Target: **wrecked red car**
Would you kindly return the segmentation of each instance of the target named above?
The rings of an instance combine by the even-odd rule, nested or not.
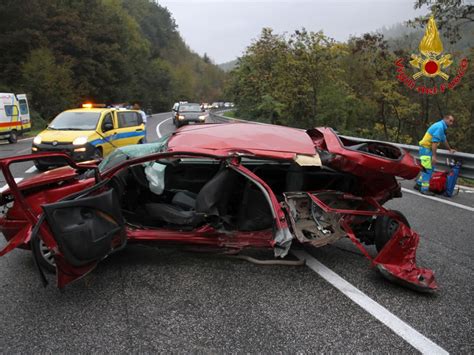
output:
[[[101,260],[130,243],[156,243],[170,245],[186,245],[235,254],[246,248],[272,248],[276,258],[286,257],[293,242],[319,247],[347,237],[364,253],[372,265],[389,279],[420,291],[434,291],[437,287],[432,271],[416,266],[416,253],[419,237],[400,212],[385,209],[382,205],[390,199],[401,196],[400,186],[395,177],[413,179],[421,170],[410,154],[395,146],[379,142],[358,142],[339,136],[329,128],[317,128],[306,131],[278,126],[233,123],[229,124],[213,124],[185,127],[153,143],[119,148],[99,163],[75,163],[64,153],[43,153],[45,157],[65,160],[68,165],[16,183],[10,171],[12,164],[38,159],[38,154],[0,159],[0,167],[9,186],[2,194],[0,203],[4,208],[0,230],[8,241],[0,256],[16,248],[31,249],[43,281],[47,283],[43,270],[54,270],[57,276],[57,285],[60,289],[91,271]],[[366,245],[375,245],[378,254],[373,258],[367,250]]]

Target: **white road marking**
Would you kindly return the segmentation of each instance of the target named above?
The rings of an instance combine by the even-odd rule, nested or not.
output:
[[[161,139],[162,135],[160,131],[160,126],[165,122],[173,118],[174,117],[170,117],[166,119],[159,123],[156,128],[156,132],[158,136],[159,139],[160,137]]]
[[[36,172],[37,170],[36,166],[33,166],[31,167],[24,172],[28,174]]]
[[[373,300],[350,283],[328,268],[306,252],[301,250],[295,250],[291,252],[300,259],[306,259],[306,265],[337,289],[370,314],[419,351],[424,354],[448,354],[448,352],[423,335],[385,308]]]
[[[1,189],[0,187],[0,193],[4,191],[8,188],[9,188],[8,184],[4,185]],[[23,180],[23,178],[14,178],[15,182],[19,183],[19,182]]]
[[[27,138],[19,139],[18,142],[32,140],[35,138],[33,137],[29,137],[31,138]]]
[[[474,208],[457,203],[449,201],[439,198],[432,196],[422,195],[422,194],[412,190],[406,188],[402,188],[402,191],[413,194],[418,196],[436,201],[453,206],[464,209],[469,211],[474,212]]]
[[[20,154],[23,154],[31,152],[31,147],[25,149],[23,149],[17,152]]]
[[[474,188],[460,185],[456,185],[455,188],[455,189],[459,189],[458,188],[462,191],[463,190],[465,191],[463,192],[470,191],[474,192]]]

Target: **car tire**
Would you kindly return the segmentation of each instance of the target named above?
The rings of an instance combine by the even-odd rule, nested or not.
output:
[[[376,249],[379,253],[390,239],[391,239],[398,228],[399,223],[397,220],[393,219],[388,216],[384,215],[385,216],[378,216],[375,222],[375,243]],[[399,211],[393,209],[392,212],[396,213],[407,226],[410,227],[409,223],[405,216]]]
[[[12,130],[8,139],[8,142],[12,144],[17,143],[18,137],[17,133],[14,129],[13,132]]]
[[[34,243],[37,243],[35,247],[31,249],[35,252],[37,257],[38,262],[42,268],[46,271],[50,273],[56,273],[56,267],[53,254],[51,250],[45,245],[41,238],[34,238]]]
[[[42,164],[36,161],[35,160],[34,164],[37,170],[43,172],[48,170],[49,166]]]

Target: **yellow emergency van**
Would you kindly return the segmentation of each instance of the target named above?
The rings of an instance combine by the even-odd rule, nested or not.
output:
[[[31,130],[31,125],[30,116],[27,98],[25,94],[0,93],[0,139],[6,139],[11,143],[16,143],[18,136],[27,131]]]
[[[81,108],[64,111],[55,117],[48,127],[34,138],[32,146],[32,153],[49,152],[66,152],[76,161],[83,161],[101,158],[111,153],[114,149],[128,145],[143,143],[145,139],[145,126],[140,112],[136,110],[127,110],[112,108],[95,107],[90,104],[86,104]],[[53,166],[58,166],[64,163],[57,159],[47,159],[43,158],[35,161],[37,169],[43,171]]]

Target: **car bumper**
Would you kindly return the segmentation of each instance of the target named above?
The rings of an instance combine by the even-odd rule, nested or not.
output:
[[[198,123],[205,123],[206,119],[192,118],[185,118],[177,121],[181,124]]]
[[[88,144],[81,146],[75,146],[71,144],[59,144],[55,146],[51,144],[33,144],[32,149],[33,154],[39,153],[50,152],[62,152],[67,154],[75,161],[85,161],[93,159],[94,155],[95,148],[92,144]],[[42,158],[37,160],[37,164],[38,163],[42,165],[55,166],[61,166],[65,164],[63,159],[52,157],[54,158]]]

